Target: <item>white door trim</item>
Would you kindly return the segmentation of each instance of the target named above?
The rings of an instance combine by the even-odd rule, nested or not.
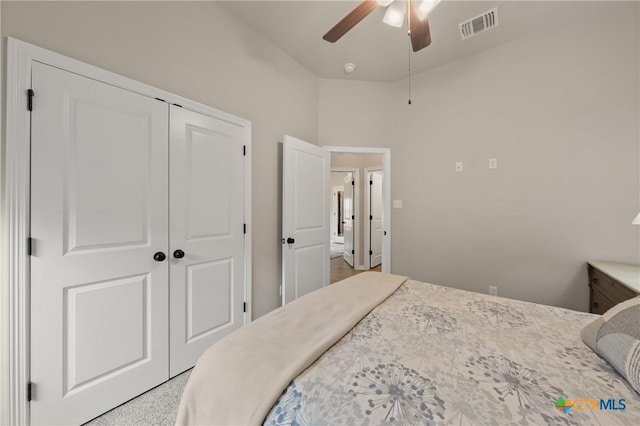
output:
[[[360,182],[359,169],[351,167],[331,167],[330,172],[338,172],[353,173],[354,187],[353,200],[354,198],[353,207],[353,215],[356,217],[352,224],[353,242],[354,252],[353,256],[354,263],[353,268],[358,270],[359,260],[359,254],[361,249],[360,244],[360,205],[359,201],[360,197],[359,184]]]
[[[7,75],[6,142],[4,163],[2,215],[1,292],[0,296],[1,309],[0,326],[1,336],[0,363],[2,382],[0,390],[0,424],[29,425],[29,405],[26,399],[29,376],[29,257],[27,253],[27,239],[30,234],[29,224],[30,206],[30,114],[27,108],[27,91],[31,86],[31,69],[33,61],[44,63],[149,97],[162,99],[170,103],[244,127],[246,141],[245,178],[245,204],[244,219],[248,229],[245,238],[245,296],[247,303],[245,322],[251,321],[251,166],[251,122],[171,93],[13,38],[7,37]],[[36,109],[38,101],[36,93],[33,102]]]
[[[365,147],[329,146],[323,146],[323,148],[333,153],[370,154],[381,154],[383,157],[383,164],[382,168],[383,176],[383,212],[384,218],[383,229],[384,231],[382,245],[382,272],[391,273],[391,188],[391,148]]]
[[[364,217],[369,218],[371,214],[370,203],[370,192],[369,187],[367,181],[369,177],[370,172],[378,171],[383,172],[382,167],[376,166],[374,167],[367,167],[364,169],[365,175],[365,199],[364,197],[365,212]],[[364,254],[365,252],[365,269],[369,270],[371,266],[370,257],[371,256],[366,253],[370,253],[371,249],[370,226],[366,225],[370,222],[365,222],[364,231],[365,238],[364,239],[365,249]],[[383,177],[384,179],[384,172]],[[384,204],[384,198],[383,201]],[[384,222],[383,225],[384,228]],[[383,248],[384,251],[384,245]]]

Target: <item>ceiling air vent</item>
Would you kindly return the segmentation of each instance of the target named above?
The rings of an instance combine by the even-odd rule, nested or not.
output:
[[[498,9],[495,8],[459,24],[460,33],[463,40],[469,38],[494,27],[498,26]]]

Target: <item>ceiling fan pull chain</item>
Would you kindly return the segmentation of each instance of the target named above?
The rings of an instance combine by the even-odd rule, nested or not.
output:
[[[409,1],[407,1],[407,33],[409,42],[408,59],[408,70],[409,74],[408,81],[408,87],[409,91],[408,96],[408,105],[412,105],[411,96],[411,48],[412,50],[411,43],[411,5]]]
[[[408,104],[410,105],[412,104],[411,97],[411,82],[412,78],[411,69],[411,41],[409,37],[409,39],[408,60],[408,69],[409,73],[408,82],[409,89],[408,100]],[[410,29],[409,32],[408,30],[410,37]]]

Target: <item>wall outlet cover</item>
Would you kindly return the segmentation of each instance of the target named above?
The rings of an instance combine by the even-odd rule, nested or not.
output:
[[[458,172],[462,172],[463,170],[463,162],[456,162],[455,165],[455,171]]]

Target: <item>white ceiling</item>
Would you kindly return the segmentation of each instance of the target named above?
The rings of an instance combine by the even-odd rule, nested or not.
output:
[[[334,44],[323,41],[322,36],[360,2],[358,1],[316,1],[312,0],[284,1],[251,1],[237,0],[221,2],[227,10],[275,44],[320,78],[341,78],[377,81],[396,81],[408,76],[409,44],[406,28],[395,28],[382,23],[385,8],[380,7]],[[562,19],[570,19],[577,10],[592,2],[538,1],[465,1],[443,0],[429,17],[432,39],[432,44],[419,52],[411,54],[411,67],[414,74],[474,53],[505,43],[539,30],[552,23]],[[497,6],[500,26],[463,41],[458,33],[458,24]],[[348,77],[344,72],[343,65],[348,62],[356,63],[356,71]]]

